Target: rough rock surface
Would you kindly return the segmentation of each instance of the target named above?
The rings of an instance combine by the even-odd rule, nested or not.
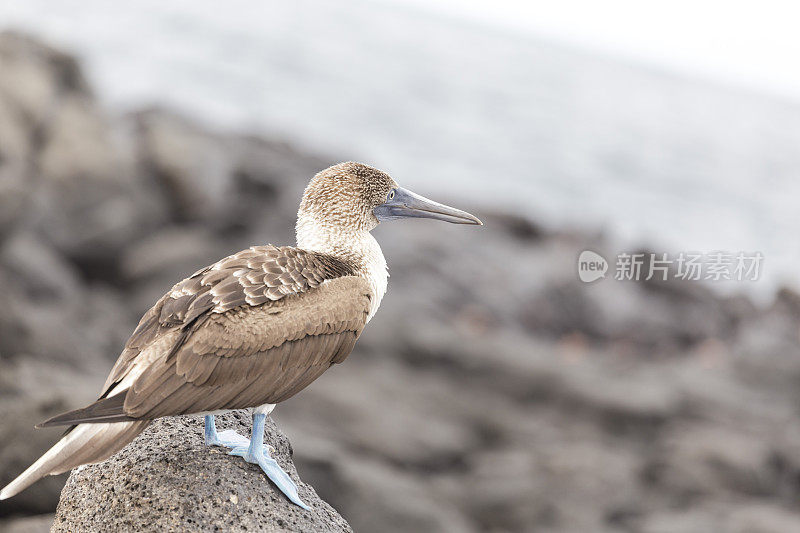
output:
[[[121,452],[99,464],[81,467],[72,472],[64,488],[56,513],[52,532],[141,531],[243,531],[346,532],[352,530],[345,520],[306,483],[298,483],[300,496],[312,509],[307,511],[291,503],[267,478],[259,468],[238,457],[229,456],[224,448],[204,446],[202,434],[202,417],[182,417],[158,420]],[[266,426],[264,442],[274,448],[273,456],[297,483],[297,472],[291,460],[291,444],[270,419]],[[249,435],[249,413],[235,412],[217,417],[218,428],[235,430],[243,435]]]

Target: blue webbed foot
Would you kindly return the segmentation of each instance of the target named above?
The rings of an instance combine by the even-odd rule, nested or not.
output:
[[[205,415],[204,441],[207,446],[221,446],[229,448],[234,448],[240,446],[249,444],[249,439],[231,430],[227,430],[217,433],[215,425],[214,415]]]
[[[248,463],[257,464],[267,476],[292,502],[306,510],[311,508],[303,502],[299,495],[297,486],[291,478],[269,454],[263,443],[264,425],[266,414],[254,414],[253,419],[253,427],[251,439],[243,444],[233,447],[228,454],[243,457]]]
[[[246,462],[258,465],[271,481],[294,503],[306,510],[310,510],[309,506],[305,504],[299,496],[297,486],[291,478],[269,454],[263,448],[259,451],[251,452],[249,446],[240,446],[232,449],[229,454],[243,457]]]

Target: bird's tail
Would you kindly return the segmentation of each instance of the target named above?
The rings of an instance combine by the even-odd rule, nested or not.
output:
[[[72,427],[63,438],[13,481],[0,491],[0,500],[10,498],[45,476],[59,474],[81,465],[100,462],[120,450],[142,432],[150,424],[149,420],[127,422],[82,424]]]

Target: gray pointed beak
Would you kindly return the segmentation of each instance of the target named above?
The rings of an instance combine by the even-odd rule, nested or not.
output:
[[[433,201],[403,188],[399,187],[393,189],[393,197],[388,199],[382,204],[374,208],[374,214],[379,221],[394,220],[406,218],[427,218],[445,221],[456,224],[463,224],[482,225],[481,221],[470,213]]]

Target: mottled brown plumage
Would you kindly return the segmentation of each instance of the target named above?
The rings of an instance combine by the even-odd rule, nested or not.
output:
[[[186,337],[171,354],[150,364],[147,369],[133,384],[125,396],[124,413],[135,418],[154,418],[159,416],[251,407],[281,402],[300,391],[336,362],[341,362],[348,355],[366,323],[371,295],[367,283],[358,276],[348,276],[333,280],[305,294],[292,294],[277,302],[239,309],[223,314],[210,313],[191,327]]]
[[[163,416],[252,407],[283,401],[300,391],[334,363],[343,361],[350,352],[366,322],[372,294],[368,284],[353,265],[329,255],[290,247],[256,246],[220,260],[177,284],[144,315],[107,379],[100,401],[90,407],[56,417],[41,425],[72,424],[76,422],[102,422],[157,418]],[[125,402],[112,400],[121,395]]]

